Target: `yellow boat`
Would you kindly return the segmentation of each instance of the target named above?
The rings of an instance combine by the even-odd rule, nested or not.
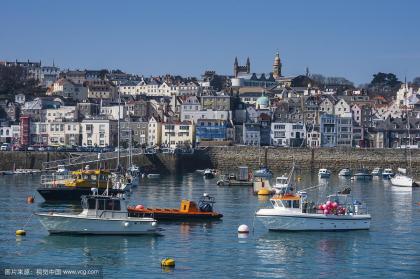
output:
[[[88,166],[84,169],[72,171],[70,175],[64,179],[57,180],[57,176],[51,175],[50,174],[49,179],[43,178],[41,184],[43,185],[37,190],[42,197],[47,201],[80,201],[82,195],[87,195],[91,194],[91,188],[98,188],[99,195],[109,186],[110,192],[114,191],[111,177],[112,175],[111,170],[99,169],[89,169]]]

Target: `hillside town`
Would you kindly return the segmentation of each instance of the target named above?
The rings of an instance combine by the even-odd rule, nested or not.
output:
[[[304,74],[296,76],[284,76],[282,72],[283,65],[278,52],[268,73],[253,73],[249,57],[243,66],[235,57],[231,75],[220,75],[208,69],[200,78],[168,75],[147,77],[125,73],[119,70],[64,70],[54,65],[45,67],[41,62],[21,61],[0,61],[1,73],[20,72],[19,80],[34,82],[37,93],[31,89],[16,91],[10,90],[0,101],[0,138],[3,150],[87,149],[92,148],[104,149],[116,147],[118,140],[126,147],[130,138],[134,147],[163,147],[171,149],[220,145],[242,145],[321,148],[325,147],[396,148],[408,147],[417,148],[420,141],[420,84],[397,81],[394,92],[383,83],[381,89],[356,87],[346,79],[328,78],[311,74],[308,68]],[[388,79],[390,74],[378,73],[374,79]]]

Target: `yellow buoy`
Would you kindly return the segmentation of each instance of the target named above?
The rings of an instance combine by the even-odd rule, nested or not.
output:
[[[301,181],[303,179],[299,176],[297,176],[297,181]]]
[[[257,194],[260,195],[270,195],[270,191],[268,189],[262,188],[264,189],[260,189]]]
[[[175,262],[174,259],[170,258],[164,258],[166,259],[162,259],[161,262],[161,266],[168,267],[173,267],[175,266]]]
[[[16,235],[18,236],[22,236],[26,235],[26,231],[24,230],[16,230]]]

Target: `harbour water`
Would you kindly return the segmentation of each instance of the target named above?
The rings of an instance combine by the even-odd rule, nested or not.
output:
[[[259,207],[268,206],[268,198],[254,196],[250,187],[218,187],[215,180],[204,180],[200,174],[192,173],[181,176],[164,176],[160,179],[143,179],[140,186],[133,191],[130,204],[142,204],[149,207],[178,207],[181,199],[197,200],[205,191],[216,198],[215,209],[224,214],[222,221],[189,223],[183,222],[159,224],[164,229],[163,236],[49,236],[32,212],[37,211],[55,211],[80,212],[80,205],[45,204],[39,195],[35,195],[35,204],[26,204],[26,197],[34,193],[39,181],[39,176],[0,176],[0,263],[11,265],[46,265],[52,267],[66,265],[85,265],[102,266],[104,278],[199,278],[336,278],[420,278],[420,205],[420,189],[406,189],[391,186],[389,182],[378,178],[367,182],[342,179],[335,174],[329,180],[319,181],[317,174],[303,173],[298,189],[312,186],[329,181],[328,183],[308,192],[313,201],[320,201],[328,195],[346,186],[351,186],[353,196],[366,202],[372,217],[371,229],[367,231],[329,232],[268,232],[254,217],[254,213]],[[160,260],[166,257],[175,258],[176,268],[167,270],[160,267]],[[237,229],[240,224],[246,224],[252,229],[247,239],[238,237]],[[15,230],[25,226],[27,236],[15,237]]]

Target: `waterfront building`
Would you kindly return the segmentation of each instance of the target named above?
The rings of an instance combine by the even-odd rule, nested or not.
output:
[[[231,122],[227,120],[217,119],[198,119],[196,126],[196,143],[202,145],[207,143],[216,141],[219,142],[234,141],[234,130],[233,126]]]
[[[372,142],[373,147],[378,148],[397,148],[404,147],[408,145],[413,146],[420,146],[420,119],[412,117],[408,118],[394,118],[388,118],[385,120],[379,121],[374,128],[369,129],[369,133],[372,137],[373,144]],[[410,134],[407,132],[410,131]]]
[[[253,145],[260,146],[260,124],[256,123],[243,123],[243,126],[242,130],[243,134],[242,139],[242,144],[249,145]]]
[[[161,121],[156,118],[153,115],[148,122],[148,130],[147,134],[148,136],[148,140],[147,142],[148,146],[160,146],[161,144],[162,130],[162,125]]]
[[[335,147],[337,144],[337,116],[333,114],[322,114],[320,118],[320,125],[321,143],[321,147]]]
[[[277,146],[290,147],[302,147],[305,143],[306,132],[306,128],[304,124],[300,123],[275,122],[274,122],[271,125],[271,145]]]
[[[117,121],[113,120],[105,119],[86,119],[81,122],[82,146],[95,146],[100,147],[113,146],[117,146],[118,130],[118,126]]]
[[[184,146],[192,146],[195,141],[195,128],[194,124],[190,121],[185,121],[181,122],[175,121],[169,121],[162,123],[161,144],[167,147],[174,148]]]
[[[306,143],[307,147],[313,148],[317,148],[321,146],[321,135],[319,131],[319,126],[318,129],[315,129],[307,131]]]
[[[342,117],[337,117],[337,146],[342,147],[351,147],[353,144],[353,125],[351,113],[347,113],[347,115],[345,114],[344,113]]]
[[[130,134],[131,132],[131,137],[133,146],[137,147],[138,146],[146,146],[147,144],[148,132],[148,124],[150,124],[146,121],[138,120],[140,121],[123,121],[120,123],[120,127],[121,133],[120,140],[123,142],[129,142]]]

